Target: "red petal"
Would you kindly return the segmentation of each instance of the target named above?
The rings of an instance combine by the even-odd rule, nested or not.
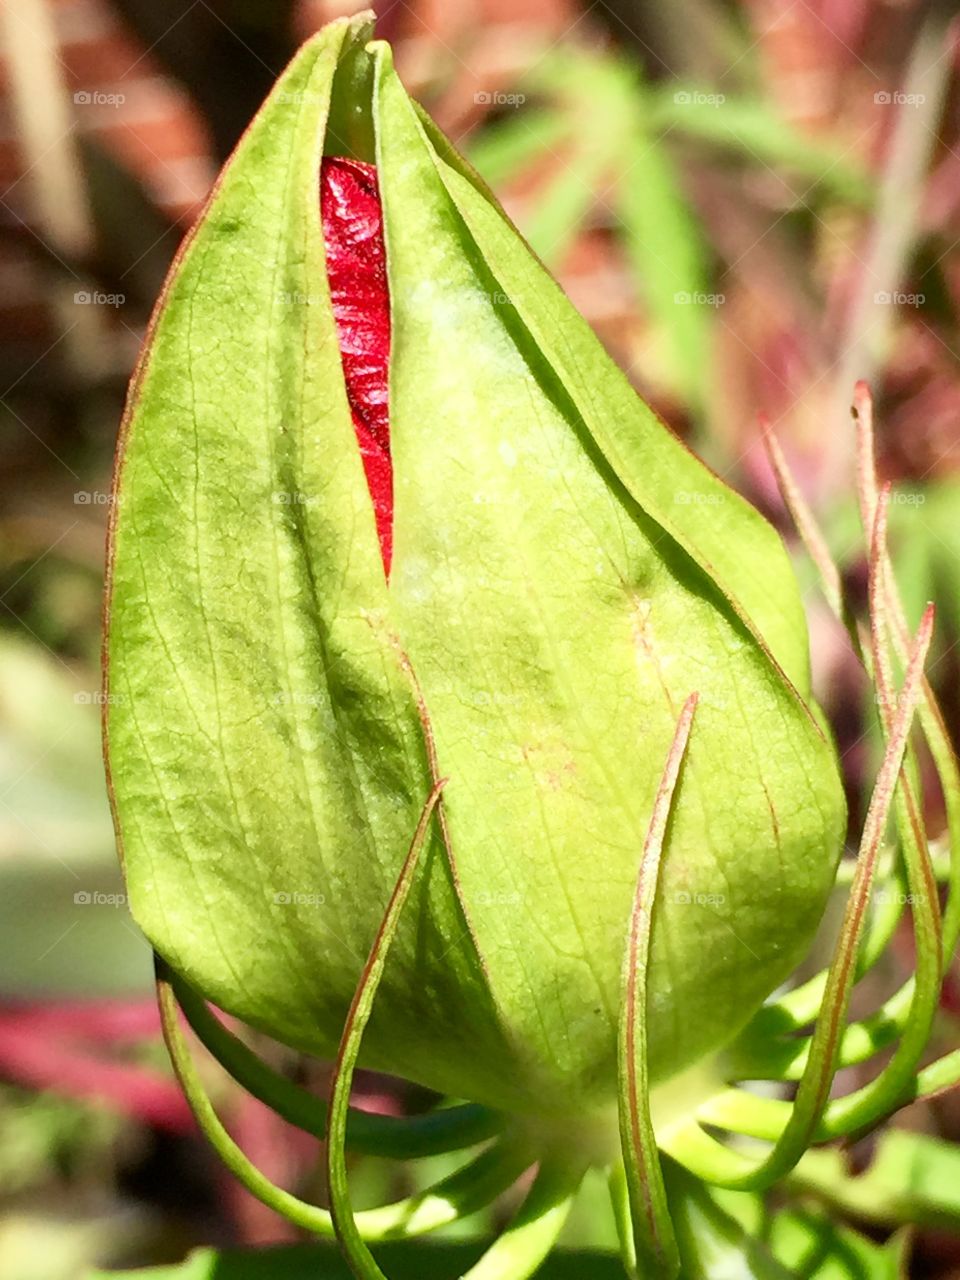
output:
[[[375,166],[343,157],[328,157],[323,160],[321,175],[321,211],[332,305],[336,321],[347,393],[375,515],[385,572],[389,574],[392,551],[393,490],[389,432],[388,371],[390,344],[390,309],[380,197]]]

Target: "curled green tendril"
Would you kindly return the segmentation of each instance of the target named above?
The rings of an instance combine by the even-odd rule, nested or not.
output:
[[[478,1211],[508,1189],[531,1163],[527,1145],[504,1138],[485,1149],[480,1155],[433,1187],[414,1196],[356,1215],[356,1227],[365,1240],[383,1241],[427,1234]],[[157,959],[157,988],[164,1038],[176,1075],[201,1131],[232,1174],[256,1198],[299,1227],[321,1238],[333,1239],[336,1233],[330,1212],[302,1200],[272,1183],[248,1158],[231,1137],[212,1104],[198,1072],[180,1023],[178,999],[165,964]]]
[[[167,976],[180,1007],[196,1037],[237,1083],[291,1124],[322,1140],[327,1134],[327,1103],[289,1080],[267,1064],[212,1014],[205,1001],[183,980],[171,972]],[[401,1160],[420,1158],[464,1149],[499,1136],[505,1118],[483,1106],[468,1104],[406,1118],[379,1115],[352,1109],[348,1118],[347,1145],[351,1151]]]

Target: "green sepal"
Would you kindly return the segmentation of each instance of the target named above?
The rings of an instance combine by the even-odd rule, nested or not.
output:
[[[348,406],[327,286],[318,194],[328,104],[334,91],[351,99],[370,69],[358,56],[371,29],[368,19],[333,23],[301,50],[244,136],[171,272],[132,388],[118,454],[109,559],[105,726],[115,818],[134,915],[156,949],[193,987],[220,1007],[297,1048],[327,1056],[334,1050],[358,974],[432,779],[420,713],[395,634],[366,483]],[[499,1102],[505,1050],[442,846],[434,840],[365,1051],[365,1060],[451,1094]],[[352,112],[336,107],[334,149],[365,144]]]
[[[619,964],[612,944],[628,915],[646,819],[680,705],[691,688],[704,688],[700,732],[678,807],[653,950],[650,1076],[660,1079],[732,1035],[777,977],[786,977],[800,956],[828,893],[841,841],[843,805],[834,755],[808,709],[807,643],[799,597],[779,541],[769,526],[674,440],[638,398],[463,161],[409,102],[383,45],[377,45],[376,131],[395,324],[390,413],[397,481],[392,603],[435,729],[439,768],[450,780],[444,806],[465,907],[498,1009],[542,1080],[537,1095],[546,1106],[558,1078],[573,1079],[585,1100],[606,1101],[618,1010]]]

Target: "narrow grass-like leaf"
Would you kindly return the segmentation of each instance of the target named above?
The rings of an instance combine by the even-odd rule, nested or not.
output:
[[[622,1148],[628,1186],[636,1256],[640,1274],[669,1279],[679,1271],[679,1257],[673,1232],[650,1109],[650,1085],[648,1059],[647,985],[654,906],[668,821],[697,706],[698,694],[691,694],[680,715],[655,800],[642,854],[624,964],[624,986],[619,1033],[619,1117]]]
[[[848,150],[826,146],[794,128],[764,102],[739,99],[711,101],[712,95],[691,89],[687,95],[673,81],[657,95],[654,108],[654,120],[660,128],[735,152],[747,162],[798,173],[805,179],[804,191],[811,185],[859,205],[869,203],[875,190],[870,175],[853,163]]]
[[[636,86],[634,72],[623,60],[594,54],[562,42],[547,51],[524,80],[523,87],[553,99],[558,114],[568,122],[563,146],[548,169],[546,180],[537,192],[521,229],[532,248],[549,267],[562,263],[578,231],[598,202],[609,196],[616,173],[626,165],[632,137],[636,102]]]
[[[658,340],[662,369],[671,389],[699,409],[708,384],[704,368],[709,346],[710,309],[701,301],[709,288],[708,251],[679,179],[679,172],[667,135],[650,122],[650,90],[639,80],[637,67],[621,59],[563,47],[550,50],[536,66],[530,88],[550,94],[556,105],[550,110],[520,113],[518,120],[495,124],[468,152],[483,177],[495,187],[515,174],[523,163],[551,154],[563,160],[541,190],[522,227],[528,241],[549,267],[562,261],[577,230],[595,203],[610,210],[624,242],[635,285]]]
[[[680,170],[665,138],[649,125],[647,87],[635,85],[630,106],[635,124],[621,159],[616,191],[616,208],[623,232],[636,290],[654,329],[661,364],[671,389],[698,413],[711,391],[711,336],[715,326],[708,298],[710,291],[708,252],[699,223],[680,184]]]
[[[466,154],[487,183],[502,190],[509,182],[548,153],[562,151],[570,132],[571,122],[558,110],[548,108],[539,110],[526,110],[509,119],[502,119],[469,138],[466,147]]]

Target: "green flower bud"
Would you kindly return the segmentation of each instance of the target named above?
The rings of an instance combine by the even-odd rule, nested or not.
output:
[[[330,26],[301,51],[245,136],[170,276],[130,398],[119,458],[110,561],[107,727],[116,818],[134,915],[172,968],[219,1006],[298,1049],[330,1056],[426,798],[437,777],[448,779],[366,1034],[362,1062],[448,1093],[546,1119],[607,1109],[615,1104],[622,963],[641,850],[679,713],[691,692],[700,697],[664,844],[648,978],[647,1031],[652,1082],[664,1082],[725,1044],[804,955],[832,884],[846,820],[837,764],[810,697],[806,627],[797,588],[777,533],[676,441],[638,397],[474,174],[406,96],[384,47],[358,22]],[[388,579],[347,387],[326,266],[318,193],[324,153],[377,166],[392,327],[388,364],[393,556]]]

